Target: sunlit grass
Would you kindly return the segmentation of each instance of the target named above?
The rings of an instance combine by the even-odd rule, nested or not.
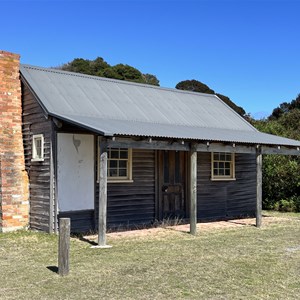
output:
[[[300,299],[300,213],[264,226],[260,229],[250,226],[200,231],[195,237],[183,232],[163,228],[155,230],[149,235],[139,235],[119,237],[108,236],[108,242],[114,248],[102,250],[91,248],[89,243],[73,238],[71,244],[70,274],[62,278],[52,271],[57,265],[57,236],[32,232],[23,232],[0,234],[0,299],[161,299]]]

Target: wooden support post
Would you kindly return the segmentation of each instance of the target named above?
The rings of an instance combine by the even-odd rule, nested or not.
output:
[[[58,262],[58,274],[62,276],[65,276],[69,274],[69,260],[70,240],[70,218],[61,218],[59,224],[59,241]]]
[[[256,227],[261,227],[262,221],[262,155],[260,149],[258,149],[256,154],[257,174],[257,182],[256,209]]]
[[[100,160],[99,193],[99,209],[98,232],[98,246],[92,248],[109,248],[112,246],[106,245],[106,238],[107,216],[107,159],[107,150],[105,142],[101,142],[100,147]]]
[[[190,157],[190,233],[193,235],[197,234],[196,233],[197,217],[197,152],[194,145],[192,144],[191,148]]]

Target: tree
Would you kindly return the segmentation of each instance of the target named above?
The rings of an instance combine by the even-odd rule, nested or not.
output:
[[[146,73],[147,74],[143,74],[144,82],[151,85],[159,86],[159,81],[155,75],[150,74]]]
[[[119,64],[112,66],[105,61],[102,57],[98,57],[94,60],[90,60],[81,58],[76,58],[72,61],[61,66],[60,69],[74,72],[103,77],[116,79],[136,82],[159,86],[159,81],[156,76],[149,73],[143,74],[137,69],[133,67],[126,64]]]
[[[179,82],[175,87],[176,89],[194,91],[192,92],[197,92],[209,94],[213,94],[217,95],[220,99],[228,105],[239,114],[243,117],[246,113],[244,109],[242,107],[238,106],[230,100],[230,98],[221,94],[215,93],[215,91],[210,88],[205,84],[201,82],[194,79],[192,80],[187,80]]]
[[[298,94],[297,98],[293,100],[290,102],[285,102],[281,103],[278,107],[274,109],[272,113],[269,117],[270,120],[278,119],[285,114],[295,109],[300,109],[300,94]]]
[[[144,80],[141,72],[135,68],[128,65],[121,64],[117,64],[111,68],[113,72],[117,74],[118,78],[118,79],[130,81],[139,82],[144,82]]]
[[[192,80],[187,80],[179,82],[175,87],[177,89],[183,90],[187,90],[195,92],[210,94],[215,94],[214,90],[210,89],[207,85],[201,82],[194,79]]]
[[[265,155],[263,159],[263,206],[267,209],[292,210],[300,211],[300,158],[297,156]],[[295,108],[284,111],[287,106],[285,102],[276,109],[280,109],[280,116],[275,119],[273,110],[273,117],[266,120],[253,121],[254,126],[261,131],[268,133],[296,139],[300,139],[300,109]]]
[[[77,58],[73,60],[73,61],[63,65],[61,68],[63,70],[80,73],[88,74],[92,75],[90,69],[90,61],[82,58]]]

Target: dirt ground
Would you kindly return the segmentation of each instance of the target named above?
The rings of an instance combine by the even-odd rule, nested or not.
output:
[[[139,237],[143,237],[151,235],[165,234],[167,231],[171,230],[188,233],[190,229],[190,224],[183,224],[181,225],[167,226],[151,228],[134,230],[123,231],[111,232],[107,234],[107,237],[114,239],[125,237],[131,237],[135,238]],[[248,218],[246,219],[237,219],[233,220],[212,222],[200,223],[197,224],[197,230],[198,232],[211,230],[216,229],[222,229],[238,227],[249,226],[255,226],[256,218]],[[262,220],[262,226],[266,226],[273,223],[277,223],[282,221],[287,218],[266,216]],[[90,235],[85,237],[86,239],[95,241],[97,239],[97,235]]]

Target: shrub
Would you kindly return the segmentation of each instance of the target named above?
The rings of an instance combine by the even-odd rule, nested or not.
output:
[[[295,203],[293,199],[285,200],[283,199],[275,203],[273,208],[278,211],[285,212],[296,212],[297,210],[296,204]]]

